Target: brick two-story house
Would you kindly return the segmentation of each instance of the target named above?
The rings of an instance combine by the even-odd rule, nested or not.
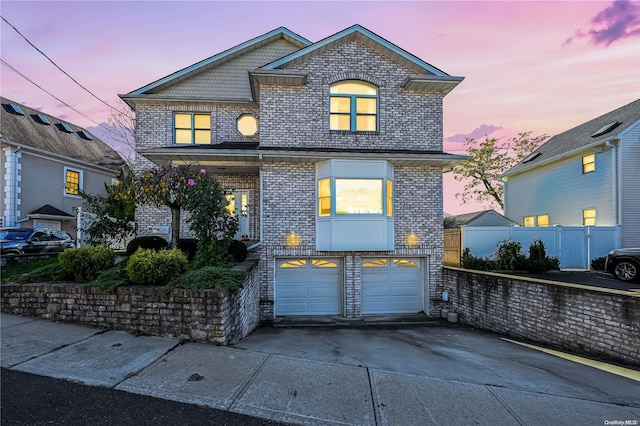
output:
[[[261,260],[261,319],[297,315],[334,315],[350,317],[372,314],[428,312],[443,277],[442,171],[464,158],[442,152],[443,97],[463,79],[449,75],[357,24],[314,44],[285,28],[278,28],[120,97],[136,111],[137,170],[164,163],[181,164],[196,162],[216,174],[221,182],[237,191],[230,210],[241,211],[239,236],[256,241],[251,252]],[[136,216],[140,234],[150,233],[152,226],[171,223],[167,210],[140,206]]]

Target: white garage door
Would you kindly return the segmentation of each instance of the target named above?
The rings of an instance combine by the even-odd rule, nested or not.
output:
[[[307,315],[332,315],[341,313],[342,300],[343,274],[340,259],[334,258],[307,258],[303,259],[276,259],[275,290],[275,315],[280,316]]]
[[[423,311],[423,271],[420,259],[416,258],[363,258],[362,263],[362,314],[398,313],[417,313]]]

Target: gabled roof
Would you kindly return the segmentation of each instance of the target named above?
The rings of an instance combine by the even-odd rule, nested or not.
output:
[[[124,162],[116,151],[94,136],[90,141],[82,137],[80,133],[87,130],[80,127],[5,98],[1,98],[0,117],[0,139],[5,143],[19,145],[81,161],[95,165],[117,170]],[[8,106],[12,103],[19,106],[25,115],[17,114]],[[45,117],[49,124],[44,124],[41,117]],[[68,132],[64,125],[72,132]]]
[[[289,74],[282,68],[295,61],[319,54],[343,42],[355,39],[409,69],[411,73],[407,75],[401,86],[411,90],[424,90],[446,94],[459,84],[464,78],[451,76],[359,25],[355,25],[313,44],[306,39],[283,27],[278,28],[183,69],[120,97],[131,106],[135,108],[135,101],[149,99],[171,102],[185,101],[198,102],[255,102],[257,98],[253,86],[254,82],[266,82],[274,84],[305,84],[307,75]],[[280,41],[283,45],[276,45]]]
[[[448,74],[429,64],[365,28],[357,24],[310,45],[298,51],[277,60],[260,68],[270,70],[280,68],[293,61],[317,54],[330,48],[342,42],[346,39],[358,39],[374,49],[384,52],[390,57],[404,64],[416,69],[416,71],[442,77],[449,76]]]
[[[484,210],[475,212],[451,216],[449,216],[444,218],[444,228],[458,228],[462,226],[470,225],[482,218],[486,216],[492,216],[492,219],[488,219],[491,223],[485,224],[488,226],[499,226],[498,222],[502,223],[502,226],[516,225],[515,222],[500,214],[493,210]]]
[[[35,215],[60,216],[69,217],[75,217],[71,215],[48,204],[47,204],[29,213],[30,216]]]
[[[600,145],[612,139],[616,139],[625,131],[640,120],[640,98],[626,105],[598,117],[553,137],[541,146],[528,157],[502,175],[509,176],[538,166],[542,164],[574,154],[582,149],[586,149]]]
[[[159,87],[176,83],[208,69],[212,68],[267,44],[279,39],[284,39],[300,48],[310,45],[310,41],[291,31],[284,27],[280,27],[267,33],[247,41],[229,49],[194,64],[129,93],[120,97],[128,97],[146,94]]]

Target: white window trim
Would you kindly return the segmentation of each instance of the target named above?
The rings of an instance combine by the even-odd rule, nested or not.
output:
[[[66,179],[67,175],[67,171],[71,171],[74,172],[79,173],[79,190],[82,191],[83,189],[83,172],[82,170],[66,166],[64,167],[63,178],[63,196],[71,198],[75,198],[78,199],[82,197],[79,195],[72,194],[68,194],[66,191],[66,186],[67,182]]]

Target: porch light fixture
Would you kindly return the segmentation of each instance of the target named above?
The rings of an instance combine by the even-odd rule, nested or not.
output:
[[[412,247],[417,246],[419,243],[419,237],[414,232],[410,232],[410,233],[406,235],[405,240],[407,246]]]
[[[285,238],[285,242],[286,246],[291,247],[296,247],[300,245],[301,241],[301,236],[293,231],[291,231],[286,234]]]

